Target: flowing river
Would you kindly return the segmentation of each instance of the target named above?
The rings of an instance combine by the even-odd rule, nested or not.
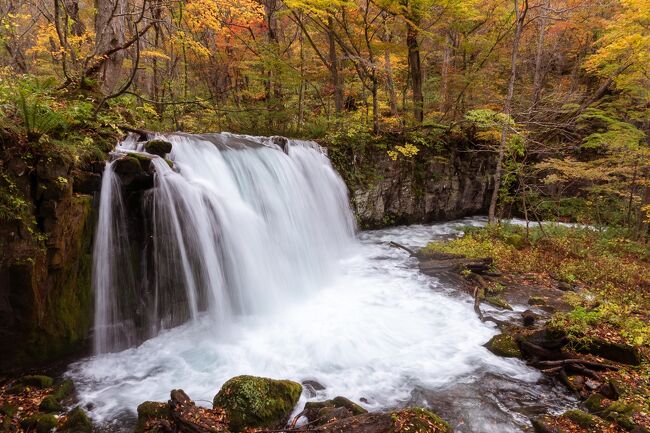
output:
[[[208,140],[173,136],[175,172],[160,157],[155,161],[158,178],[151,206],[155,215],[153,232],[169,241],[146,254],[165,266],[165,278],[157,283],[149,281],[151,296],[143,298],[149,311],[140,318],[143,301],[132,307],[119,300],[123,269],[118,268],[121,245],[118,196],[105,178],[103,197],[111,187],[111,200],[103,198],[96,249],[95,290],[101,292],[95,326],[97,355],[73,364],[66,374],[75,380],[81,402],[108,431],[126,430],[133,425],[136,406],[146,400],[167,401],[171,389],[182,388],[199,404],[209,406],[220,386],[232,376],[247,374],[307,382],[296,411],[301,410],[304,402],[343,395],[372,411],[418,404],[436,409],[458,432],[503,433],[524,431],[530,426],[528,416],[575,405],[574,401],[521,361],[497,357],[482,346],[498,331],[494,325],[477,320],[470,297],[419,272],[417,260],[387,244],[391,240],[410,247],[421,247],[433,239],[459,235],[459,226],[485,224],[481,218],[425,226],[421,225],[362,232],[354,236],[345,188],[324,155],[309,143],[292,143],[287,154],[275,148],[224,149],[213,136]],[[176,277],[187,291],[170,297],[161,295]],[[147,335],[139,341],[133,326],[144,321]],[[184,323],[176,327],[171,321],[181,311]],[[138,144],[124,143],[124,151],[138,151]],[[137,293],[137,269],[131,277]]]

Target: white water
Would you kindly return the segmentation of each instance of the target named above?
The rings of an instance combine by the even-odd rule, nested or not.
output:
[[[165,239],[175,245],[171,252],[160,246],[158,257],[174,264],[184,253],[190,262],[175,269],[185,280],[192,321],[176,328],[165,330],[136,348],[98,355],[74,364],[67,374],[75,380],[81,403],[93,407],[91,415],[109,431],[122,430],[124,418],[132,417],[138,404],[146,400],[167,401],[171,389],[182,388],[200,404],[208,406],[224,381],[238,374],[249,374],[300,381],[315,380],[326,388],[316,393],[304,390],[297,411],[307,399],[318,400],[343,395],[372,410],[402,406],[414,401],[436,407],[436,399],[456,385],[479,402],[460,396],[449,416],[458,421],[472,417],[471,431],[490,433],[518,432],[527,421],[497,395],[493,407],[482,404],[498,386],[492,379],[489,391],[480,386],[485,379],[504,376],[512,378],[511,389],[535,388],[539,373],[520,362],[494,356],[482,346],[497,330],[476,318],[471,301],[419,272],[416,260],[386,244],[389,240],[416,247],[436,237],[456,234],[455,228],[464,224],[482,224],[481,219],[428,226],[416,226],[361,233],[357,242],[350,238],[352,227],[343,184],[323,156],[308,146],[292,148],[289,157],[275,149],[261,148],[217,152],[211,144],[175,137],[172,158],[181,173],[172,172],[162,159],[155,164],[161,174],[154,200],[166,200],[174,205],[155,203],[156,224],[166,227]],[[208,294],[205,308],[191,296],[199,297]],[[229,252],[229,260],[214,255],[216,250]],[[210,268],[197,273],[196,267],[210,263]],[[202,235],[188,238],[187,230]],[[174,222],[174,210],[183,216]]]

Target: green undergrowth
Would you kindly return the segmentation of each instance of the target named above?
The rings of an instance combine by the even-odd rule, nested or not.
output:
[[[627,238],[625,231],[616,228],[600,229],[546,225],[542,228],[531,226],[527,232],[525,227],[503,224],[484,228],[466,228],[464,236],[450,241],[432,242],[424,248],[423,253],[448,253],[464,255],[469,258],[493,257],[495,269],[506,273],[527,274],[549,284],[556,280],[575,289],[565,294],[565,300],[574,308],[570,312],[555,314],[550,324],[564,330],[579,344],[587,344],[595,338],[647,348],[650,343],[649,313],[650,309],[650,245]]]

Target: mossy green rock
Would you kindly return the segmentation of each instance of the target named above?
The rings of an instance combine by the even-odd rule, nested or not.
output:
[[[86,413],[83,409],[77,406],[68,413],[67,418],[60,431],[67,433],[88,433],[92,432],[93,428],[92,422]]]
[[[587,428],[593,428],[597,426],[597,420],[591,415],[583,411],[579,410],[571,410],[564,413],[563,416],[568,419],[582,427]]]
[[[74,383],[70,380],[65,380],[57,385],[52,395],[59,401],[60,401],[69,396],[74,392]]]
[[[139,433],[144,432],[147,421],[154,419],[165,419],[170,418],[171,415],[169,406],[167,403],[159,402],[147,401],[140,404],[137,409],[138,418],[135,430],[135,433]]]
[[[34,387],[39,388],[47,388],[53,386],[54,382],[53,378],[48,376],[40,375],[31,375],[27,376],[23,376],[19,381],[19,382],[25,385]]]
[[[585,400],[584,405],[587,410],[592,413],[599,413],[603,411],[606,407],[602,401],[606,399],[602,394],[594,393]]]
[[[515,339],[512,335],[506,334],[500,334],[491,338],[485,346],[486,348],[496,355],[504,357],[509,357],[520,358],[522,355],[519,347]]]
[[[63,409],[63,407],[59,401],[52,395],[47,395],[49,396],[44,397],[39,405],[39,410],[46,413],[55,412],[61,412]]]
[[[34,431],[37,433],[48,433],[57,426],[57,420],[54,415],[48,414],[37,414],[24,419],[21,422],[21,426],[26,430],[30,431]]]
[[[297,402],[302,392],[302,386],[298,383],[286,380],[277,380],[266,378],[243,375],[232,378],[225,383],[213,400],[214,407],[221,407],[226,411],[229,421],[230,427],[234,432],[238,432],[247,427],[265,427],[269,428],[280,427],[288,418],[293,408]]]
[[[512,306],[503,298],[499,296],[489,296],[485,298],[485,302],[497,308],[499,308],[509,310],[513,310]]]
[[[172,145],[170,142],[163,140],[158,139],[154,140],[151,140],[145,143],[145,148],[146,152],[163,157],[172,150]]]
[[[449,425],[437,415],[429,410],[417,407],[418,408],[409,408],[391,413],[392,423],[391,433],[452,433],[453,431]]]

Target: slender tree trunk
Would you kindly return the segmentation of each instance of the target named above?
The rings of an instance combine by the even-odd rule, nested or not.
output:
[[[550,5],[550,0],[545,0],[542,9],[539,24],[539,31],[536,46],[535,64],[533,84],[533,106],[539,102],[543,85],[543,77],[542,64],[544,48],[544,44],[548,18],[547,15]]]
[[[450,73],[453,50],[453,41],[451,36],[448,33],[445,38],[446,42],[444,46],[442,63],[441,74],[440,104],[440,111],[445,113],[450,109],[449,91]]]
[[[388,45],[391,41],[391,35],[387,25],[384,25],[384,32],[383,41],[386,45],[384,52],[384,68],[386,76],[386,84],[389,96],[389,101],[390,111],[392,116],[396,116],[398,114],[397,103],[397,97],[394,83],[392,65],[390,55],[390,50],[388,49]]]
[[[514,88],[516,77],[517,68],[518,50],[525,18],[528,8],[528,0],[524,0],[524,6],[521,11],[519,7],[519,0],[513,0],[516,20],[515,30],[511,56],[511,66],[510,75],[506,99],[505,99],[503,112],[505,116],[503,123],[494,179],[494,189],[491,198],[488,215],[489,223],[493,224],[495,221],[496,208],[500,190],[503,171],[503,163],[508,135],[509,122],[511,113],[511,106],[514,93]]]
[[[407,21],[407,36],[406,40],[408,49],[408,55],[409,71],[413,95],[413,111],[416,122],[421,123],[423,120],[423,109],[424,103],[422,85],[423,80],[421,66],[420,53],[418,39],[418,30],[411,21]]]
[[[335,111],[338,114],[342,113],[344,102],[343,81],[340,72],[340,68],[338,56],[336,48],[334,21],[332,17],[328,15],[328,31],[329,53],[329,66],[332,85],[334,89]]]

